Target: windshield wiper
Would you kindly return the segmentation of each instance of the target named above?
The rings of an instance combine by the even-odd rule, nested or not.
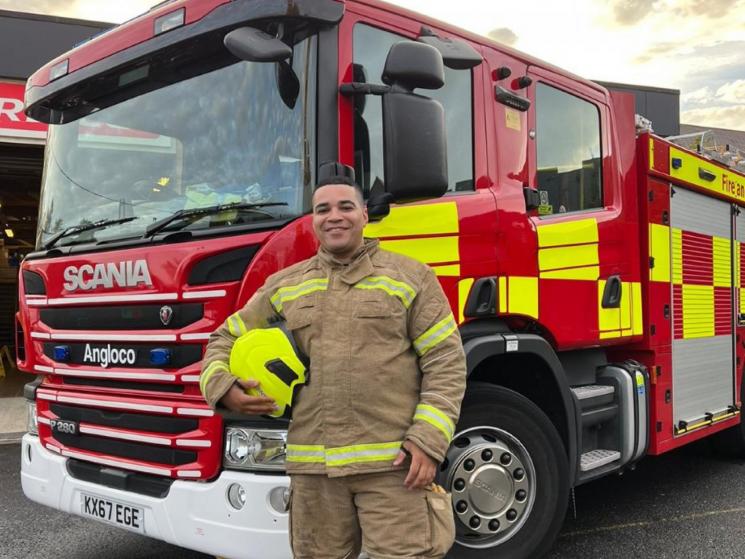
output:
[[[195,221],[191,218],[200,218],[207,215],[219,214],[225,211],[236,210],[253,210],[272,218],[276,217],[268,212],[261,211],[262,207],[287,206],[288,204],[284,202],[254,203],[256,204],[236,202],[235,203],[223,204],[213,206],[177,211],[161,220],[153,223],[146,228],[144,235],[145,238],[153,236],[164,229],[172,223],[181,219]]]
[[[119,224],[126,223],[138,219],[137,215],[125,218],[100,220],[95,222],[71,227],[67,228],[51,237],[43,246],[44,250],[49,250],[61,239],[69,236],[75,234]]]

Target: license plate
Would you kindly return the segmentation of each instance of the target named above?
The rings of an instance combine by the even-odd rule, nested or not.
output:
[[[144,534],[144,513],[142,508],[115,501],[86,493],[81,493],[81,513],[86,516]]]
[[[79,424],[75,421],[70,420],[54,419],[50,419],[50,426],[53,433],[75,435],[79,434]]]

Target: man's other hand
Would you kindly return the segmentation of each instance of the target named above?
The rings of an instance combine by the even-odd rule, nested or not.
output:
[[[278,409],[273,399],[263,396],[253,396],[246,394],[246,390],[256,388],[260,385],[257,381],[249,380],[244,381],[240,380],[235,382],[220,401],[223,405],[232,411],[249,415],[267,415],[272,413]]]
[[[405,479],[404,484],[407,489],[412,489],[417,488],[421,489],[433,482],[437,468],[437,463],[415,444],[410,441],[405,441],[401,450],[393,464],[395,466],[401,465],[406,458],[406,454],[403,449],[407,451],[411,458],[411,463],[408,474]]]

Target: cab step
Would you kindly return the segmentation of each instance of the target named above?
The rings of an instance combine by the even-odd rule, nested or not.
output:
[[[586,472],[607,465],[621,458],[621,452],[613,450],[597,449],[582,454],[580,465],[581,471]]]

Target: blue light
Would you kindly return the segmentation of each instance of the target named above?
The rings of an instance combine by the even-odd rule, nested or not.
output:
[[[169,364],[171,360],[171,353],[169,349],[165,348],[155,348],[150,351],[150,361],[152,365],[159,366],[163,366]]]
[[[54,347],[53,357],[55,361],[62,362],[70,360],[70,346],[64,345],[60,345]]]

